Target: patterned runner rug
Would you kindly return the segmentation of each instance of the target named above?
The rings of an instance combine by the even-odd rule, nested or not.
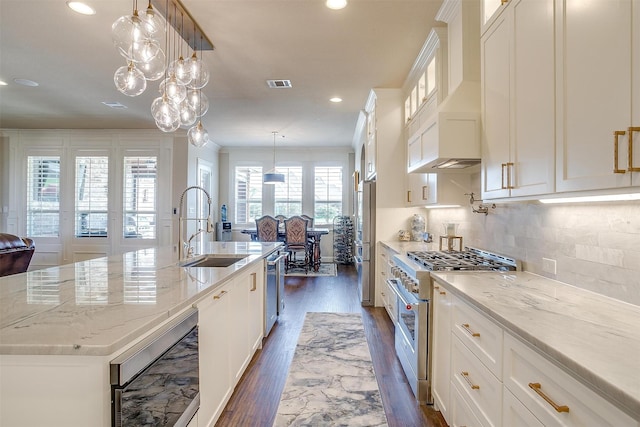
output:
[[[387,426],[387,421],[374,371],[360,313],[307,313],[298,341],[276,417],[274,426]]]
[[[322,263],[319,268],[319,271],[315,272],[311,268],[306,274],[304,268],[291,268],[284,276],[306,276],[310,277],[323,276],[337,276],[337,267],[335,263]]]

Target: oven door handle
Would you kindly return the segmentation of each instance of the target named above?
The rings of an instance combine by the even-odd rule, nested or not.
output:
[[[419,301],[415,301],[409,302],[408,300],[400,289],[398,289],[398,296],[403,304],[404,304],[407,310],[416,310],[418,309]]]

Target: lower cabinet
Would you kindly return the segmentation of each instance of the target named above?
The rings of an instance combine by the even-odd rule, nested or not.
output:
[[[506,330],[500,325],[459,297],[450,294],[447,286],[434,279],[433,311],[432,388],[435,403],[449,425],[457,426],[510,427],[570,426],[629,427],[640,427],[639,423],[573,377],[545,356]]]
[[[392,277],[390,269],[393,264],[393,257],[396,253],[396,252],[379,243],[377,246],[378,251],[377,260],[377,267],[378,273],[376,287],[377,287],[381,303],[385,308],[391,320],[395,324],[397,317],[397,300],[394,292],[386,281]]]
[[[432,347],[434,350],[431,355],[433,372],[432,379],[432,391],[435,407],[439,410],[446,421],[451,425],[450,406],[451,397],[450,392],[451,336],[451,294],[440,286],[434,283],[433,287],[432,310],[433,315],[432,324]]]
[[[199,362],[200,376],[200,407],[198,413],[198,426],[211,426],[222,411],[232,393],[231,376],[229,369],[229,345],[231,338],[229,325],[230,299],[230,291],[234,286],[234,282],[232,281],[217,290],[214,294],[197,304],[199,312],[199,350],[200,358]]]
[[[231,280],[205,299],[198,303],[199,317],[200,385],[200,407],[197,420],[199,426],[213,426],[219,417],[257,348],[261,346],[263,334],[264,304],[264,267],[262,263],[257,263],[245,273]]]

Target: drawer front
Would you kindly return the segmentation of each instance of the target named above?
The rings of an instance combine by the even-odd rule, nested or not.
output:
[[[502,425],[501,419],[502,415],[502,384],[458,338],[453,335],[452,340],[452,359],[451,374],[453,386],[458,388],[465,400],[469,405],[476,416],[484,426],[498,426]]]
[[[482,425],[462,396],[461,392],[454,386],[452,388],[452,392],[451,396],[452,400],[451,405],[452,421],[451,423],[452,427],[473,427]]]
[[[504,384],[514,395],[521,402],[545,425],[572,426],[609,426],[614,427],[632,426],[637,427],[638,423],[545,358],[514,337],[509,334],[505,334],[504,375]]]
[[[458,298],[453,298],[453,323],[452,328],[453,332],[491,371],[499,380],[502,380],[502,350],[503,332],[501,327],[494,323],[484,315]]]
[[[514,427],[545,427],[520,401],[504,386],[503,393],[503,426]]]

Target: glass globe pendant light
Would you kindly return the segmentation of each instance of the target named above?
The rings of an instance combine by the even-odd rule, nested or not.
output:
[[[134,8],[133,14],[121,16],[112,25],[112,40],[117,50],[121,55],[129,60],[133,60],[132,55],[132,51],[134,44],[140,44],[145,38],[145,32],[138,14],[138,10]]]
[[[209,105],[209,101],[207,96],[199,90],[193,89],[187,90],[187,96],[185,100],[196,112],[198,116],[203,116],[208,111]]]
[[[143,73],[135,67],[134,62],[128,62],[130,63],[117,69],[114,75],[114,82],[117,89],[124,94],[132,97],[140,95],[146,88],[146,80]]]
[[[197,125],[190,128],[187,133],[187,138],[190,144],[196,147],[204,147],[208,143],[209,139],[208,131],[202,125],[200,120]]]
[[[180,125],[184,127],[188,127],[194,125],[198,117],[196,110],[190,105],[186,99],[180,104],[179,110],[180,112],[180,118],[181,122]]]
[[[150,0],[149,0],[147,9],[145,11],[142,15],[141,18],[144,29],[148,36],[154,39],[158,40],[160,35],[164,32],[165,26],[165,22],[162,16],[154,10]]]
[[[186,97],[187,90],[185,85],[179,83],[179,82],[174,74],[169,74],[171,75],[160,84],[160,92],[167,96],[174,104],[179,105]]]
[[[167,97],[166,94],[164,94],[154,100],[151,106],[151,112],[157,124],[159,123],[165,127],[172,126],[177,120],[179,126],[180,114],[178,106]]]
[[[165,75],[166,65],[166,57],[163,51],[160,49],[155,57],[150,60],[146,62],[142,62],[137,64],[137,68],[142,71],[146,80],[151,81],[155,81],[160,79]]]
[[[209,81],[210,77],[210,73],[206,64],[201,58],[198,58],[196,52],[194,51],[192,56],[189,61],[190,61],[190,67],[192,79],[188,86],[189,88],[194,89],[200,89],[207,85]]]

